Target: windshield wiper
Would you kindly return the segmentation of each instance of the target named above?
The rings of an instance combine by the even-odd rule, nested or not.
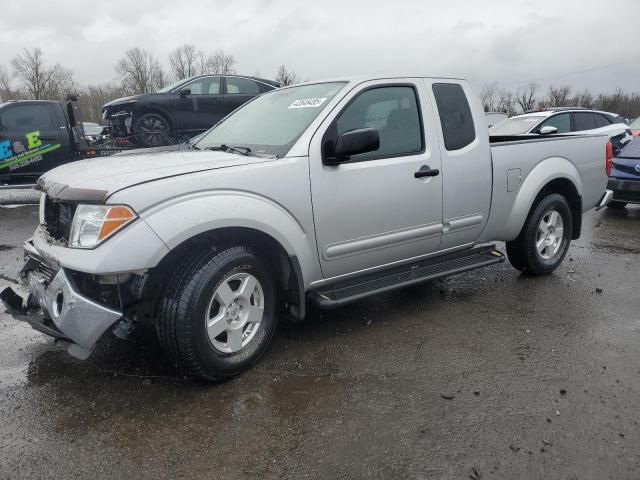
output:
[[[233,152],[241,155],[248,156],[252,151],[249,147],[237,146],[228,146],[224,144],[218,145],[220,146],[210,147],[206,148],[207,150]]]

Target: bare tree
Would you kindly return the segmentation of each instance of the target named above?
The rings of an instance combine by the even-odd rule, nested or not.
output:
[[[79,104],[82,114],[83,120],[99,123],[101,122],[101,114],[102,106],[112,100],[126,95],[122,87],[108,83],[97,85],[90,85],[81,89],[81,100]]]
[[[6,69],[2,66],[0,66],[0,101],[4,101],[12,99],[16,99],[16,92],[13,91],[10,80],[9,74]]]
[[[480,94],[480,98],[485,112],[493,112],[497,111],[499,99],[498,97],[499,89],[498,82],[494,82],[489,84],[485,84],[482,88]]]
[[[195,45],[184,45],[173,50],[169,55],[169,60],[171,71],[171,75],[176,79],[182,79],[203,73],[203,59],[205,55],[202,51],[196,49]]]
[[[29,98],[38,99],[61,99],[65,93],[71,92],[75,88],[72,78],[72,74],[70,70],[58,64],[51,67],[46,64],[43,53],[38,47],[31,50],[25,49],[11,59],[11,65],[14,70],[14,76],[20,79],[23,88]]]
[[[497,94],[497,111],[505,113],[510,116],[513,116],[516,112],[516,99],[513,93],[507,90],[500,89]]]
[[[532,82],[527,85],[518,89],[516,93],[516,101],[519,106],[522,110],[524,112],[534,109],[536,104],[536,94],[538,90],[538,85]]]
[[[571,87],[567,85],[563,85],[559,86],[550,85],[548,90],[547,97],[543,101],[543,107],[561,107],[568,106],[570,101]]]
[[[588,89],[586,89],[578,93],[568,102],[573,106],[588,108],[594,108],[594,97]]]
[[[275,77],[275,81],[279,83],[282,86],[287,86],[295,84],[300,82],[299,78],[295,71],[288,71],[285,65],[281,65],[278,69]]]
[[[226,74],[231,74],[235,73],[234,66],[236,62],[233,55],[227,54],[222,50],[216,50],[213,55],[206,58],[205,65],[203,73]]]
[[[135,94],[150,92],[155,91],[163,86],[165,82],[165,75],[157,59],[149,52],[138,47],[134,47],[126,51],[125,56],[118,61],[115,68],[121,79],[123,90],[128,93]]]

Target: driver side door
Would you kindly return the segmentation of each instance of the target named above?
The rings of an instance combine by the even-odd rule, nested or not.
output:
[[[426,95],[421,95],[418,82],[377,82],[361,84],[349,93],[325,120],[312,140],[310,147],[311,191],[318,252],[324,278],[337,277],[423,256],[439,249],[442,236],[442,175],[422,176],[415,174],[428,168],[434,171],[441,169],[439,150],[435,138],[432,114],[422,115],[422,111],[433,112]],[[346,161],[335,166],[324,163],[323,150],[328,142],[336,142],[338,134],[362,128],[374,128],[379,132],[380,146],[376,151],[355,155]]]

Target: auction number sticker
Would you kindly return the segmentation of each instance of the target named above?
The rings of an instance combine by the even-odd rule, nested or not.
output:
[[[316,98],[299,99],[294,101],[287,109],[308,108],[316,108],[322,105],[327,99],[326,97],[321,98],[315,97]]]

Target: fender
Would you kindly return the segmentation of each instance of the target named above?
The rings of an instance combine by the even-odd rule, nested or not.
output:
[[[582,180],[578,171],[574,165],[568,160],[562,157],[550,157],[537,164],[528,174],[522,184],[517,194],[500,239],[507,241],[515,239],[520,232],[535,200],[537,196],[548,183],[556,179],[566,179],[572,182],[580,196],[582,196],[583,188]]]
[[[185,241],[199,234],[218,229],[229,227],[244,227],[260,231],[270,236],[280,243],[289,256],[295,256],[299,261],[305,288],[315,279],[320,278],[320,270],[315,249],[315,239],[313,230],[309,234],[295,216],[280,204],[268,198],[251,192],[236,190],[208,190],[177,197],[156,205],[140,214],[151,228],[169,248],[173,249]]]

